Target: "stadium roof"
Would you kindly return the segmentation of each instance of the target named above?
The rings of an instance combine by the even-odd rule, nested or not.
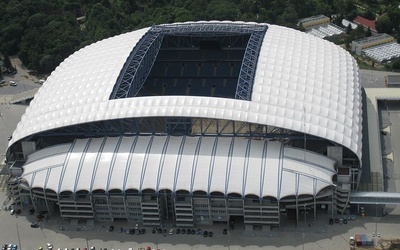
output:
[[[314,196],[325,187],[333,185],[332,178],[336,173],[334,165],[336,161],[325,156],[295,148],[285,147],[283,143],[263,140],[255,140],[239,138],[150,136],[138,136],[136,137],[117,137],[82,139],[69,143],[40,150],[30,155],[24,167],[24,172],[21,178],[25,179],[30,188],[40,188],[52,190],[57,193],[68,191],[72,192],[83,191],[91,192],[101,190],[108,192],[115,189],[122,193],[128,190],[136,190],[140,192],[146,190],[152,190],[156,192],[163,190],[195,192],[200,191],[209,194],[216,192],[228,195],[233,193],[243,197],[250,194],[260,197],[273,197],[279,200],[287,196],[310,195]]]
[[[150,28],[146,28],[109,38],[88,46],[76,52],[59,65],[43,85],[38,92],[23,116],[14,133],[10,145],[19,140],[41,132],[77,124],[131,117],[176,116],[212,118],[241,121],[269,125],[306,133],[333,141],[348,148],[361,158],[361,101],[358,66],[349,53],[334,44],[292,29],[274,25],[268,25],[268,29],[262,42],[258,59],[250,102],[246,100],[191,96],[159,96],[126,98],[110,100],[110,96],[126,60],[135,46]],[[226,25],[233,22],[213,22],[189,23],[194,25],[212,23],[213,25],[221,23]]]

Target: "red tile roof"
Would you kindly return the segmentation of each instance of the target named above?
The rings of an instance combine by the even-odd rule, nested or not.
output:
[[[364,26],[365,27],[369,27],[371,30],[376,32],[375,24],[375,20],[372,21],[360,16],[357,16],[353,21],[353,22]]]

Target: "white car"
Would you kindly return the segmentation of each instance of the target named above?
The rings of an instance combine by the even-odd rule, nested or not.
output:
[[[10,81],[10,86],[17,86],[17,83],[14,81]]]
[[[53,248],[53,245],[51,243],[47,243],[47,248],[50,250],[54,249]]]

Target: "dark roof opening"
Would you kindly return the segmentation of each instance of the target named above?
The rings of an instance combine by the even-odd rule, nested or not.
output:
[[[194,37],[170,35],[165,35],[156,59],[147,79],[139,91],[137,96],[152,96],[181,95],[217,97],[230,98],[234,99],[236,93],[239,74],[245,51],[250,35],[251,34],[240,34],[242,35],[215,37]]]

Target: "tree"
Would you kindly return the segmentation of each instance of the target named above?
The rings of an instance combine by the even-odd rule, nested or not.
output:
[[[346,34],[348,34],[352,31],[352,27],[350,23],[349,23],[346,29]]]
[[[237,20],[240,15],[240,13],[239,9],[236,4],[232,3],[231,1],[225,0],[220,1],[218,0],[213,0],[207,5],[206,12],[206,16],[207,20]]]
[[[370,37],[372,34],[370,27],[369,26],[365,34],[365,37]]]
[[[376,28],[376,30],[380,33],[388,33],[388,34],[392,33],[394,28],[393,24],[390,19],[387,15],[385,15],[381,17],[375,22]]]
[[[8,69],[11,69],[12,68],[12,64],[8,54],[5,52],[3,52],[3,56],[4,54],[3,59],[4,67]]]

